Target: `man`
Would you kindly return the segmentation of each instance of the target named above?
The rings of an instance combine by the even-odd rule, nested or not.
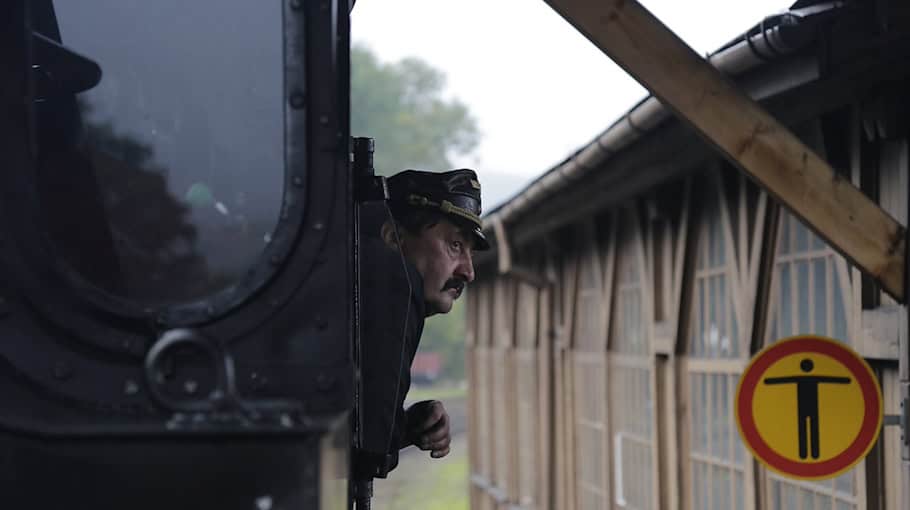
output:
[[[481,230],[480,186],[474,171],[463,169],[442,173],[407,170],[387,179],[390,196],[388,210],[375,209],[363,211],[361,265],[362,311],[362,439],[361,474],[383,477],[397,465],[397,450],[412,445],[429,452],[432,458],[441,458],[448,454],[451,440],[449,417],[440,401],[420,401],[405,411],[402,406],[410,384],[409,368],[416,352],[425,318],[438,313],[448,313],[467,285],[474,279],[473,252],[490,248]]]

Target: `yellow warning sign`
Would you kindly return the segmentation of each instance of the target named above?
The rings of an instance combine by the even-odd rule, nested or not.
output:
[[[812,336],[800,336],[777,342],[756,355],[742,376],[737,392],[736,420],[743,440],[758,460],[774,471],[799,479],[820,479],[834,477],[849,469],[866,455],[878,437],[881,428],[882,412],[881,392],[876,378],[864,360],[843,344],[827,338]]]

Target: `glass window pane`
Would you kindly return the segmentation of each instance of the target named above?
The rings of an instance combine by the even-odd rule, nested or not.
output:
[[[795,227],[796,241],[796,245],[795,252],[803,252],[808,251],[809,245],[808,239],[809,235],[809,231],[805,225],[801,223],[803,222],[796,221],[794,227]]]
[[[716,221],[716,239],[718,256],[717,257],[717,266],[719,267],[726,264],[726,260],[725,241],[722,226],[722,218],[720,214],[715,215]]]
[[[856,506],[846,501],[842,501],[838,500],[836,506],[837,510],[854,510]]]
[[[692,484],[693,482],[692,500],[693,508],[705,508],[704,500],[704,496],[702,492],[702,485],[700,463],[696,461],[692,461]]]
[[[831,272],[834,302],[833,303],[833,322],[834,330],[828,334],[841,341],[849,344],[850,340],[847,335],[846,315],[847,311],[844,301],[843,294],[838,280],[833,261],[833,256],[828,258]]]
[[[729,476],[729,471],[722,467],[715,466],[713,469],[713,486],[712,507],[717,510],[726,510],[730,509],[730,492],[731,488]]]
[[[810,231],[811,245],[811,250],[821,250],[826,248],[826,245],[822,238],[815,234]]]
[[[775,480],[771,480],[771,498],[772,508],[776,510],[782,509],[782,493],[781,482]]]
[[[719,404],[719,413],[716,418],[717,423],[719,450],[719,454],[721,458],[727,460],[730,456],[730,412],[729,399],[728,376],[719,374],[718,379],[719,386],[718,390]]]
[[[802,493],[802,503],[801,510],[815,510],[814,500],[814,495],[812,492],[804,491]]]
[[[719,394],[720,388],[719,380],[721,376],[717,374],[710,374],[710,378],[712,390],[711,395],[712,401],[709,417],[711,452],[713,457],[720,457],[722,442],[721,431],[719,427],[720,415],[720,407],[721,395]]]
[[[720,339],[720,356],[727,358],[731,356],[732,350],[730,335],[727,322],[728,310],[729,310],[726,289],[726,280],[725,275],[721,274],[716,277],[718,281],[718,327]]]
[[[717,356],[719,349],[719,333],[717,327],[717,302],[716,279],[712,277],[709,281],[708,322],[709,334],[708,344],[709,342],[708,356],[713,358]]]
[[[792,299],[791,290],[790,267],[790,263],[782,263],[780,266],[780,287],[779,328],[779,337],[784,337],[793,335],[792,318]]]
[[[798,299],[798,324],[796,333],[809,333],[811,327],[809,309],[810,293],[812,289],[809,288],[809,261],[801,260],[796,262]]]
[[[835,490],[839,493],[852,496],[853,494],[853,489],[855,472],[856,471],[852,470],[848,472],[841,475],[835,479]]]
[[[701,414],[700,402],[698,398],[697,386],[699,374],[689,374],[689,387],[690,399],[689,404],[690,408],[691,422],[690,438],[692,443],[692,450],[695,452],[701,452],[701,447],[698,433]]]
[[[706,332],[706,299],[707,301],[705,279],[703,278],[699,278],[698,305],[699,315],[697,319],[698,323],[699,333],[696,340],[697,352],[699,356],[705,356]]]
[[[820,494],[816,496],[816,506],[817,510],[832,510],[832,501],[830,496]]]
[[[826,277],[827,276],[825,259],[817,259],[812,262],[813,268],[813,295],[814,299],[813,322],[813,332],[819,334],[827,334],[827,301],[828,297]]]
[[[798,496],[798,492],[797,488],[789,484],[783,484],[783,497],[785,504],[784,508],[788,510],[792,510],[797,508]]]
[[[709,383],[707,375],[702,375],[700,387],[701,395],[704,410],[702,415],[703,419],[701,429],[701,443],[703,446],[703,452],[707,454],[709,453],[709,443],[708,439],[709,435],[710,419],[710,403],[708,395],[709,395]]]
[[[735,508],[738,510],[743,510],[745,506],[744,474],[739,471],[735,471],[735,491],[734,498]]]
[[[40,104],[43,111],[64,108],[71,122],[53,124],[74,126],[58,140],[41,140],[42,151],[56,152],[59,157],[42,157],[40,200],[51,224],[52,238],[73,268],[91,283],[118,297],[153,306],[203,299],[240,281],[261,255],[278,223],[283,200],[284,156],[282,17],[281,2],[251,3],[245,0],[227,0],[218,4],[216,17],[207,3],[167,0],[148,2],[134,0],[57,0],[54,5],[64,45],[100,64],[102,80],[93,88],[74,97],[50,99]],[[67,226],[79,224],[78,236]]]
[[[788,213],[783,213],[781,216],[781,227],[778,242],[778,253],[782,255],[788,254],[790,250],[789,242],[790,238],[790,228],[791,218]]]

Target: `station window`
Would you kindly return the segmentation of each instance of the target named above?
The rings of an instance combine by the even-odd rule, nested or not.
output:
[[[581,509],[599,509],[607,507],[609,481],[607,415],[607,403],[604,397],[606,389],[606,319],[607,307],[605,298],[602,260],[593,225],[589,223],[580,230],[579,236],[582,240],[579,264],[575,321],[575,337],[573,343],[573,364],[575,401],[575,447],[577,506]]]
[[[516,430],[517,442],[517,470],[519,503],[523,505],[535,505],[537,502],[539,454],[538,431],[538,398],[540,389],[537,366],[538,308],[538,290],[526,282],[517,282],[516,333],[516,343],[518,348],[515,355],[517,410]]]
[[[798,334],[815,334],[830,337],[849,344],[851,301],[852,297],[850,275],[844,259],[835,253],[825,242],[789,213],[782,211],[779,226],[773,278],[769,304],[769,327],[767,331],[767,343]],[[770,509],[813,508],[843,510],[864,508],[860,505],[864,472],[863,463],[832,481],[799,482],[768,472],[767,496]]]
[[[744,509],[748,500],[747,491],[751,493],[751,464],[736,429],[733,410],[737,383],[748,354],[748,339],[741,336],[740,330],[742,307],[737,306],[734,284],[738,280],[734,261],[732,229],[724,215],[718,194],[710,194],[699,225],[694,284],[688,365],[689,431],[689,495],[692,508],[711,510]]]
[[[647,323],[650,319],[645,310],[646,304],[645,296],[646,282],[643,249],[635,218],[627,212],[623,218],[618,247],[619,256],[618,260],[612,342],[612,351],[610,355],[610,405],[613,445],[614,499],[619,506],[629,509],[642,510],[655,508],[653,467],[654,439],[653,424],[654,394]]]

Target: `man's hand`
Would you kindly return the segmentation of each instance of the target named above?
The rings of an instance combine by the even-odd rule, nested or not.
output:
[[[418,402],[409,407],[406,412],[406,438],[408,442],[425,451],[429,450],[432,458],[441,458],[449,453],[451,440],[449,421],[449,417],[442,403],[434,400]]]

